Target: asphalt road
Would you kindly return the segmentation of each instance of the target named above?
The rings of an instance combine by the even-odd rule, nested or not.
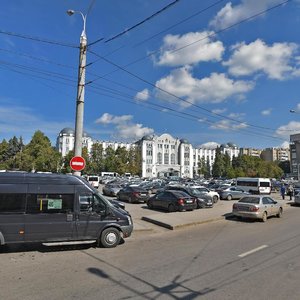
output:
[[[229,219],[173,231],[167,231],[134,235],[116,248],[112,249],[101,249],[90,246],[56,247],[47,248],[36,245],[19,247],[5,247],[0,254],[1,267],[0,272],[0,287],[1,299],[10,300],[22,299],[26,300],[45,299],[57,300],[80,299],[209,299],[217,300],[236,299],[248,300],[265,299],[280,300],[284,299],[295,300],[300,298],[300,234],[298,229],[300,224],[300,207],[294,207],[285,212],[283,219],[271,218],[266,223]]]

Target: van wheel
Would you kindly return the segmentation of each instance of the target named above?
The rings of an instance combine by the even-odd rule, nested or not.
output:
[[[105,248],[112,248],[117,246],[120,242],[121,238],[120,231],[117,229],[113,227],[111,227],[102,231],[100,238],[99,245]]]

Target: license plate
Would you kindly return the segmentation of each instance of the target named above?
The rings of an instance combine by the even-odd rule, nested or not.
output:
[[[144,193],[142,193],[141,196],[146,196],[146,194]]]
[[[193,203],[193,201],[191,200],[187,200],[186,203]]]

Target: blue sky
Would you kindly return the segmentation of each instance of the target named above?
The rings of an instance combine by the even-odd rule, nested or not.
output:
[[[290,135],[300,131],[300,0],[266,0],[218,0],[112,0],[108,1],[92,0],[58,0],[46,1],[30,0],[2,1],[0,15],[0,78],[1,82],[0,99],[0,140],[22,135],[25,143],[29,142],[35,131],[40,130],[49,137],[54,146],[59,131],[65,127],[74,128],[77,86],[77,71],[79,59],[78,47],[83,25],[81,14],[67,15],[65,10],[72,9],[87,14],[86,27],[88,43],[98,42],[88,47],[84,116],[84,130],[96,140],[135,141],[145,135],[168,133],[175,137],[186,139],[195,146],[206,144],[233,142],[241,147],[260,148],[286,146]],[[297,113],[290,113],[291,108]]]

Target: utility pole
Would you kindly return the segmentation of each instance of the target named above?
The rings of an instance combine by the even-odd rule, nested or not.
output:
[[[69,10],[66,13],[70,16],[76,13],[80,13],[83,19],[83,29],[82,33],[80,37],[80,49],[79,58],[78,79],[77,94],[76,103],[76,107],[75,130],[75,135],[74,152],[75,156],[82,156],[82,147],[83,125],[84,107],[85,85],[86,60],[87,48],[86,23],[86,15],[79,11]],[[74,174],[80,176],[82,172],[78,171],[75,171]]]

